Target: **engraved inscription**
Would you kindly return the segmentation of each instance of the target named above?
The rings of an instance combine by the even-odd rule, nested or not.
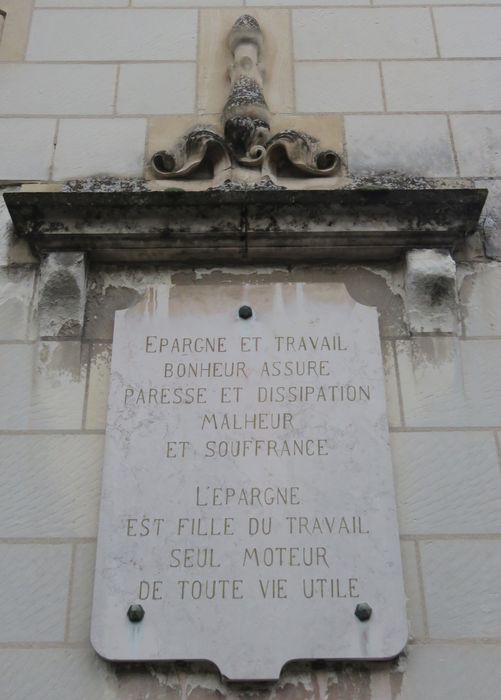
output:
[[[134,660],[206,658],[219,664],[223,673],[239,679],[276,677],[285,661],[295,658],[379,658],[396,653],[405,635],[403,596],[376,311],[355,305],[336,285],[262,285],[245,289],[254,314],[246,320],[237,316],[242,298],[233,298],[228,288],[189,288],[153,293],[142,308],[119,312],[116,318],[96,581],[92,639],[99,652],[103,646],[107,658]],[[135,628],[136,641],[128,643],[127,620],[116,615],[141,600],[146,616]],[[378,609],[363,638],[354,611],[358,600]],[[109,635],[116,625],[124,627],[122,637]]]

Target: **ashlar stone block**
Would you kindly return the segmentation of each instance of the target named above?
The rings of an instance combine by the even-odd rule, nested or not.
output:
[[[120,72],[117,101],[117,114],[144,114],[149,115],[162,114],[192,114],[195,109],[196,62],[177,62],[171,63],[122,64]]]
[[[345,8],[327,9],[293,9],[293,25],[295,58],[300,60],[329,59],[355,59],[420,58],[435,57],[436,53],[431,18],[427,10],[423,8]]]
[[[28,61],[131,61],[194,60],[196,56],[196,36],[197,14],[193,9],[161,10],[137,10],[133,12],[127,9],[75,9],[70,12],[38,9],[34,13],[27,53]]]
[[[487,57],[491,58],[501,57],[501,7],[440,7],[433,10],[441,56],[445,58],[452,57]]]
[[[2,563],[2,595],[0,599],[0,614],[2,621],[0,628],[0,642],[50,642],[63,641],[65,632],[65,623],[71,559],[71,546],[64,544],[0,544],[0,556]]]
[[[3,26],[0,30],[0,61],[22,61],[24,58],[25,50],[28,37],[32,12],[32,0],[1,0],[0,10],[5,13],[3,19]]]
[[[501,343],[498,339],[461,341],[453,337],[422,337],[409,340],[397,340],[396,344],[405,423],[409,427],[495,427],[501,424],[501,365],[499,361],[501,354]]]
[[[436,639],[501,638],[501,591],[498,584],[501,577],[501,540],[469,540],[428,541],[420,543],[423,576],[429,628],[431,637]]]
[[[409,630],[411,639],[422,638],[426,635],[426,631],[422,606],[418,567],[417,562],[416,542],[406,540],[401,542],[401,548],[405,590],[407,601],[407,612],[410,624]]]
[[[499,302],[501,295],[501,266],[497,263],[476,264],[466,271],[460,290],[460,299],[462,310],[465,333],[469,336],[501,336],[501,306]]]
[[[71,596],[71,601],[69,625],[69,640],[73,642],[87,641],[89,639],[91,610],[95,560],[95,543],[81,543],[76,545],[73,581]]]
[[[501,114],[470,114],[468,115],[451,115],[451,125],[458,158],[460,172],[462,176],[485,177],[501,177]]]
[[[394,172],[414,176],[438,177],[455,176],[456,172],[446,117],[442,115],[353,115],[345,117],[345,125],[349,168],[352,173],[358,175],[370,175],[388,172]]]
[[[448,535],[501,533],[501,481],[494,434],[482,431],[454,432],[431,431],[427,432],[392,433],[391,440],[397,495],[399,521],[401,534],[423,535],[444,534]]]
[[[403,661],[402,669],[395,668],[391,675],[391,681],[394,700],[444,700],[448,698],[456,700],[493,700],[499,692],[501,684],[501,666],[499,662],[499,646],[490,644],[444,644],[412,645],[408,651],[408,658]]]
[[[33,300],[35,271],[30,267],[12,267],[8,268],[0,268],[0,340],[29,340],[33,335]]]
[[[106,415],[111,366],[111,345],[104,343],[98,343],[91,346],[88,389],[87,406],[85,424],[86,429],[96,430],[103,430],[106,426]]]
[[[98,175],[107,175],[128,177],[141,176],[143,172],[146,128],[146,119],[77,119],[61,121],[54,165],[54,179],[61,180]],[[74,156],[78,152],[78,159]]]
[[[2,370],[0,374],[0,430],[24,430],[28,428],[29,422],[29,413],[34,351],[32,344],[8,343],[10,344],[0,344],[0,366]]]
[[[81,428],[85,390],[87,363],[87,348],[78,342],[72,341],[50,341],[38,343],[36,354],[35,369],[32,389],[29,422],[31,428],[44,430],[57,429],[77,430]]]
[[[0,123],[0,180],[15,182],[23,181],[48,180],[53,153],[56,128],[56,119],[28,118],[1,118]],[[20,159],[20,144],[22,144],[23,157]]]
[[[92,537],[96,535],[104,438],[99,435],[79,435],[30,434],[26,435],[0,435],[0,459],[2,474],[2,488],[0,492],[0,537],[32,538],[37,537]]]
[[[428,332],[435,331],[450,332],[455,330],[457,321],[456,265],[450,254],[434,250],[412,250],[406,254],[405,301],[410,328],[416,332]]]
[[[28,649],[0,650],[0,661],[3,671],[0,675],[0,695],[4,698],[16,698],[16,700],[70,700],[129,700],[126,691],[120,692],[114,671],[89,648],[43,649]],[[137,693],[131,697],[144,699]]]

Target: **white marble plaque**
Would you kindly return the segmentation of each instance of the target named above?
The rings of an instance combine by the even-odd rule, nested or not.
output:
[[[382,659],[397,655],[408,640],[392,470],[389,446],[377,310],[354,303],[341,284],[271,284],[265,285],[172,287],[151,290],[142,304],[116,314],[92,624],[92,642],[99,655],[116,661],[210,660],[229,680],[277,679],[284,664],[293,659]],[[126,613],[131,605],[142,605],[143,620],[131,622]],[[372,617],[362,622],[355,613],[359,604],[369,604]],[[240,318],[239,309],[245,304],[253,310],[252,318]]]

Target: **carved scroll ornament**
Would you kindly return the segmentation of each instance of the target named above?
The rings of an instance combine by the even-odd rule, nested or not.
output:
[[[307,134],[293,130],[286,130],[271,136],[271,116],[263,92],[263,81],[264,71],[260,62],[264,41],[258,22],[251,15],[242,15],[236,21],[229,34],[229,46],[233,56],[233,62],[229,68],[231,91],[222,112],[223,134],[211,126],[196,126],[180,141],[172,152],[160,151],[154,154],[150,165],[158,178],[180,178],[193,176],[205,161],[228,170],[234,165],[248,168],[273,169],[273,163],[280,159],[290,167],[310,176],[331,176],[340,165],[340,157],[333,150],[322,150],[317,139]]]

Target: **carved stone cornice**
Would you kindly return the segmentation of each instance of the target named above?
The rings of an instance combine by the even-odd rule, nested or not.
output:
[[[433,248],[453,252],[459,242],[475,230],[487,192],[466,181],[399,183],[382,184],[357,180],[340,189],[301,191],[276,189],[266,181],[258,187],[235,188],[232,182],[219,188],[199,192],[178,190],[152,191],[131,188],[128,184],[120,191],[94,191],[22,192],[3,195],[17,234],[28,242],[35,253],[42,256],[54,252],[86,252],[91,261],[133,263],[151,262],[179,265],[308,264],[398,259],[410,250]]]
[[[210,162],[214,170],[224,169],[228,170],[236,166],[247,168],[260,169],[258,174],[273,172],[277,161],[285,159],[291,169],[295,169],[307,176],[330,176],[336,172],[341,162],[337,152],[322,149],[318,140],[312,136],[295,130],[285,130],[271,135],[271,115],[263,92],[264,70],[261,61],[264,44],[264,38],[258,21],[250,15],[242,15],[236,21],[229,34],[228,40],[233,59],[228,71],[232,87],[222,113],[222,134],[216,127],[197,125],[183,137],[172,152],[159,151],[151,158],[151,168],[158,178],[182,178],[193,177],[204,162]]]

